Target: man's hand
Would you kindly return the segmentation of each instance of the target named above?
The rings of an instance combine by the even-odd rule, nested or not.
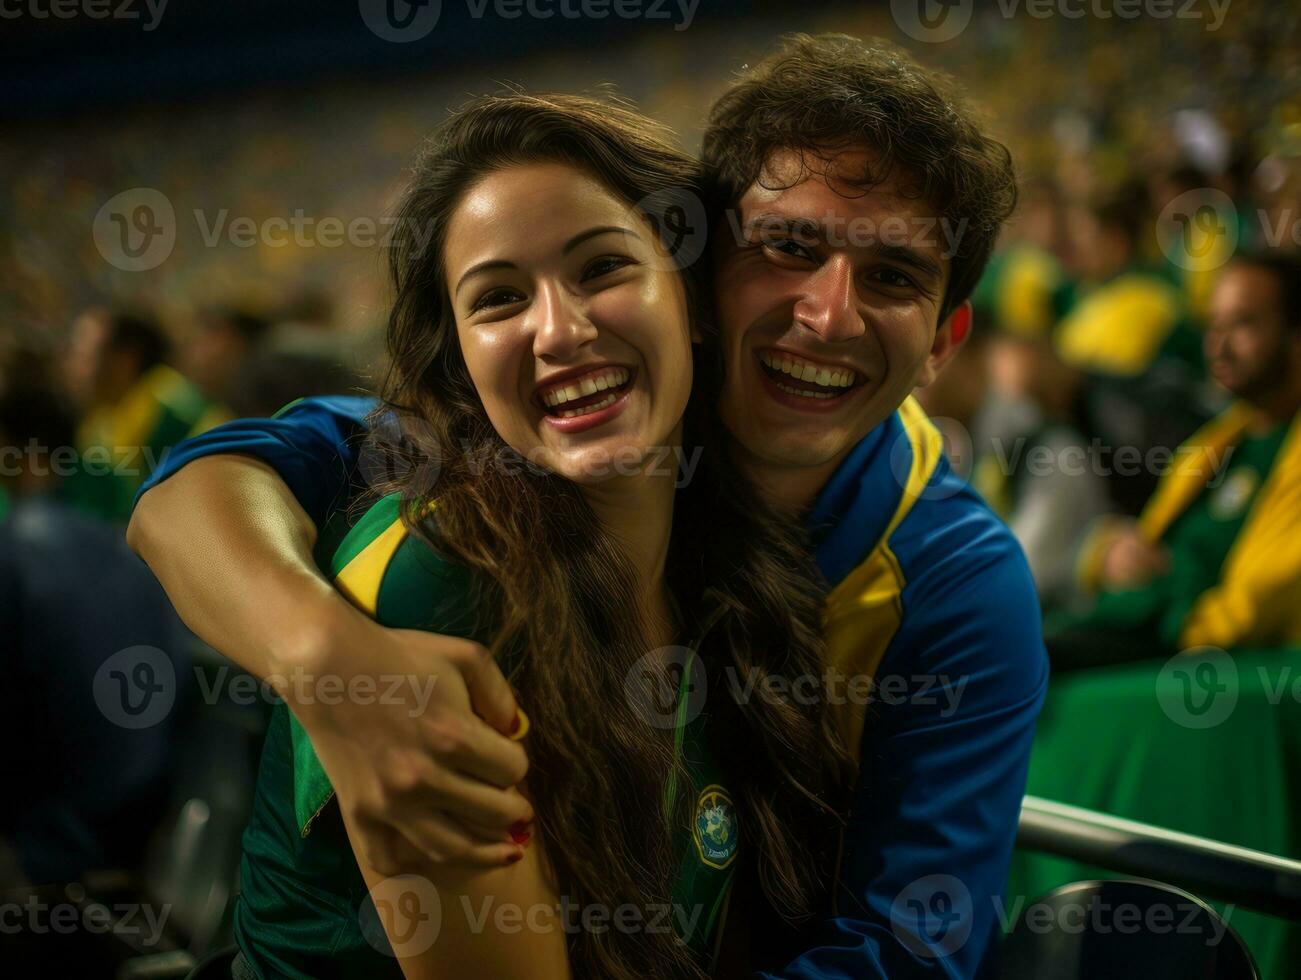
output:
[[[1145,586],[1158,576],[1167,572],[1170,566],[1168,549],[1151,541],[1140,533],[1136,524],[1130,523],[1116,531],[1103,556],[1101,571],[1101,584],[1107,590],[1118,590],[1138,588]]]
[[[454,875],[506,865],[518,859],[533,809],[518,789],[529,768],[523,744],[509,738],[522,721],[509,686],[489,652],[477,643],[423,632],[382,628],[348,606],[325,619],[317,617],[315,650],[300,658],[282,693],[308,733],[332,784],[349,825],[361,836],[354,844],[372,868],[385,875],[413,872]],[[329,678],[334,690],[366,692],[366,697],[329,698],[329,705],[307,693],[320,678]]]
[[[346,812],[365,837],[360,843],[376,869],[390,874],[405,869],[496,867],[523,853],[508,831],[521,838],[534,811],[516,787],[528,771],[524,747],[508,738],[518,716],[513,694],[492,658],[479,644],[422,632],[384,629],[352,606],[320,573],[311,557],[317,529],[272,468],[238,455],[215,455],[193,461],[143,495],[128,527],[128,543],[150,565],[185,623],[201,639],[279,691],[307,731]],[[328,677],[329,688],[313,686]]]

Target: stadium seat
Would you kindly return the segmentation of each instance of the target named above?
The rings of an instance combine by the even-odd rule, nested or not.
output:
[[[1169,885],[1136,879],[1078,882],[1060,887],[1026,908],[1003,945],[1001,976],[1006,980],[1128,980],[1254,980],[1259,977],[1252,955],[1229,924],[1202,900]]]
[[[219,951],[208,956],[189,973],[185,980],[231,980],[231,966],[238,952],[238,947],[231,947]]]

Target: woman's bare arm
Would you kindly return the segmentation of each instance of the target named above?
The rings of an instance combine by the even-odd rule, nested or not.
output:
[[[381,923],[407,980],[460,980],[464,977],[489,977],[495,980],[570,980],[564,915],[541,841],[535,835],[518,864],[472,875],[448,875],[436,869],[429,876],[413,874],[387,878],[369,866],[353,844],[371,899],[371,910]]]
[[[128,542],[157,575],[183,620],[200,638],[276,689],[305,727],[373,864],[391,874],[429,863],[478,869],[502,867],[520,853],[507,828],[533,817],[531,807],[515,788],[528,771],[524,748],[506,737],[518,714],[512,691],[484,647],[458,638],[379,626],[352,606],[318,571],[312,556],[316,527],[272,468],[247,456],[217,455],[194,460],[140,498],[128,529]],[[369,697],[347,697],[349,691],[370,691]],[[393,688],[391,678],[409,680]]]

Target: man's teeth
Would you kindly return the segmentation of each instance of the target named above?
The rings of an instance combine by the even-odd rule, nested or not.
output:
[[[769,368],[803,381],[817,384],[824,387],[839,388],[850,388],[857,379],[857,372],[850,369],[829,368],[783,352],[763,351],[759,355],[761,361]],[[829,394],[809,392],[779,385],[782,389],[818,397],[833,397]]]
[[[570,418],[588,414],[613,404],[618,399],[618,395],[610,394],[597,402],[579,409],[561,410],[556,414],[562,418]]]
[[[609,368],[576,380],[547,392],[543,397],[543,402],[547,407],[552,408],[594,394],[598,391],[619,387],[628,382],[629,372],[622,368]],[[591,411],[592,407],[582,409],[583,412]]]

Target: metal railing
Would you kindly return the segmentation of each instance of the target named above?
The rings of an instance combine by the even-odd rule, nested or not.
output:
[[[1290,859],[1027,795],[1023,801],[1016,846],[1024,850],[1048,853],[1104,868],[1108,871],[1165,882],[1203,896],[1294,921],[1301,921],[1301,862]]]

